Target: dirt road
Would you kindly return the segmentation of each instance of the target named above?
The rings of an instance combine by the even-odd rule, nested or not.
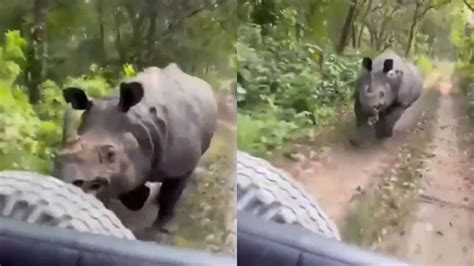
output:
[[[425,114],[430,111],[432,119],[428,122],[433,129],[425,137],[432,136],[431,145],[424,145],[430,154],[424,163],[420,183],[407,187],[415,198],[409,209],[410,218],[396,226],[403,227],[397,233],[397,237],[384,237],[384,232],[375,235],[377,244],[374,248],[392,246],[396,246],[396,250],[388,251],[390,254],[401,257],[418,265],[474,265],[474,212],[472,200],[474,200],[472,186],[468,186],[469,169],[473,170],[473,166],[468,164],[458,146],[459,142],[457,134],[459,110],[455,107],[456,103],[450,93],[453,89],[447,74],[431,78],[425,86],[439,89],[440,96],[436,98],[438,109],[429,102],[427,90],[419,101],[407,110],[395,127],[395,136],[381,144],[362,149],[356,149],[343,145],[336,146],[325,161],[313,161],[309,159],[293,165],[285,170],[298,174],[294,177],[310,192],[332,219],[336,221],[340,229],[345,228],[349,211],[358,202],[358,198],[375,189],[376,182],[382,182],[380,177],[398,167],[400,160],[398,151],[401,146],[413,145],[413,130],[424,120],[430,119]],[[377,220],[366,216],[369,226],[374,226]],[[397,206],[391,211],[406,211]],[[295,171],[296,167],[303,170]],[[381,248],[386,253],[388,249]]]
[[[343,227],[345,215],[348,208],[354,197],[371,185],[374,176],[378,176],[390,167],[397,154],[397,149],[410,135],[410,131],[416,126],[418,121],[422,120],[429,108],[426,104],[427,98],[425,92],[403,115],[395,126],[394,132],[394,137],[378,145],[373,145],[363,148],[356,148],[345,145],[338,145],[324,161],[306,161],[290,166],[296,168],[303,168],[295,178],[304,185],[307,191],[311,193],[326,211],[331,218],[335,220],[339,227]],[[286,170],[292,173],[298,172],[291,168]]]
[[[457,127],[459,122],[454,100],[448,93],[451,86],[448,82],[439,86],[442,92],[431,146],[434,147],[431,158],[427,159],[422,182],[423,195],[416,211],[416,217],[406,241],[408,248],[406,257],[417,265],[474,265],[474,209],[469,207],[473,192],[467,184],[468,171],[472,166],[467,165],[465,158],[458,145]]]

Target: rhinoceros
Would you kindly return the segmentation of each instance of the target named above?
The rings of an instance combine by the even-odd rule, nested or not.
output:
[[[152,67],[146,68],[135,77],[121,82],[116,95],[102,99],[91,100],[81,88],[70,87],[63,90],[64,100],[77,110],[84,110],[77,132],[65,145],[55,158],[53,175],[82,188],[85,192],[93,194],[107,205],[111,199],[119,199],[128,209],[137,210],[142,208],[150,192],[145,182],[161,182],[161,187],[155,202],[160,208],[152,227],[161,230],[174,216],[175,206],[202,156],[209,147],[217,126],[217,104],[211,86],[203,80],[183,72],[176,64],[172,63],[164,68]]]
[[[394,125],[400,118],[407,108],[408,108],[420,97],[423,87],[423,79],[417,68],[412,64],[403,59],[397,54],[391,50],[387,50],[379,55],[373,61],[368,57],[363,58],[362,63],[364,71],[359,78],[356,84],[354,109],[356,118],[356,124],[359,129],[367,123],[371,126],[375,125],[375,134],[378,139],[382,139],[392,137]]]

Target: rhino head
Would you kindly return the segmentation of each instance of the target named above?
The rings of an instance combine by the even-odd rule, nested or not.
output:
[[[79,187],[87,193],[93,194],[103,201],[115,197],[144,183],[140,169],[140,160],[145,161],[138,141],[130,131],[129,120],[126,113],[142,99],[144,92],[140,83],[133,82],[120,84],[120,97],[91,101],[83,90],[78,88],[68,88],[63,91],[64,99],[75,109],[84,111],[82,115],[78,133],[70,138],[56,156],[54,164],[53,175],[67,182]]]
[[[403,76],[403,71],[393,69],[393,59],[387,59],[384,61],[382,70],[377,71],[373,71],[372,64],[372,59],[368,57],[364,57],[362,64],[364,69],[366,70],[358,80],[356,87],[357,96],[363,111],[369,115],[368,125],[372,125],[377,121],[380,113],[389,106],[395,100],[397,91],[401,83]]]

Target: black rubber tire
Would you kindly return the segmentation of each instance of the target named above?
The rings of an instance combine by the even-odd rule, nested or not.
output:
[[[113,212],[109,210],[97,199],[92,195],[87,194],[73,185],[67,184],[56,178],[36,173],[23,171],[0,171],[0,216],[7,217],[31,223],[70,229],[85,232],[112,236],[132,240],[136,239],[130,230],[126,228]]]
[[[340,240],[340,235],[334,222],[326,215],[312,198],[306,193],[302,187],[298,184],[285,172],[272,166],[270,163],[264,160],[239,151],[237,155],[237,208],[239,212],[247,212],[260,217],[267,221],[274,221],[278,223],[298,225],[314,233],[318,233],[329,238]]]

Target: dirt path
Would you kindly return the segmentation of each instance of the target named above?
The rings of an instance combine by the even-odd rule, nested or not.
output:
[[[415,221],[407,238],[407,258],[417,265],[474,265],[474,210],[469,208],[469,202],[472,198],[473,192],[468,189],[466,176],[469,167],[466,163],[458,146],[458,137],[456,133],[458,122],[452,97],[447,93],[443,93],[438,111],[438,118],[434,128],[432,144],[434,157],[427,159],[424,176],[422,183],[423,193],[422,200],[418,205]],[[446,83],[441,88],[441,92],[449,92],[450,84]]]
[[[422,118],[426,110],[426,93],[424,93],[417,102],[412,105],[403,115],[395,126],[395,130],[394,137],[385,141],[382,145],[374,145],[364,148],[357,148],[340,145],[333,150],[328,158],[323,161],[305,161],[292,167],[302,169],[302,171],[296,171],[290,168],[286,170],[293,174],[298,173],[295,177],[318,202],[331,218],[342,228],[346,212],[354,198],[358,193],[363,192],[365,188],[371,185],[372,177],[376,176],[382,173],[391,165],[397,154],[396,149],[410,136],[409,132]]]
[[[425,160],[422,172],[421,188],[416,190],[421,193],[419,203],[410,209],[414,219],[401,234],[401,239],[404,245],[394,253],[418,265],[474,265],[474,223],[473,192],[467,177],[472,173],[472,165],[468,165],[464,153],[460,151],[457,132],[460,113],[457,112],[456,103],[450,93],[453,89],[450,82],[438,76],[432,84],[440,91],[439,106],[430,127],[432,140],[427,151],[433,154]],[[295,177],[315,198],[332,219],[334,219],[340,228],[345,228],[346,216],[357,196],[371,190],[378,177],[396,168],[398,151],[401,145],[414,145],[415,135],[412,131],[432,108],[425,92],[423,97],[407,111],[396,125],[394,137],[386,141],[381,145],[376,145],[363,149],[356,149],[341,145],[335,148],[327,159],[323,161],[305,160],[292,166],[301,170],[286,169],[293,173],[298,173]],[[395,240],[387,237],[388,242]]]

